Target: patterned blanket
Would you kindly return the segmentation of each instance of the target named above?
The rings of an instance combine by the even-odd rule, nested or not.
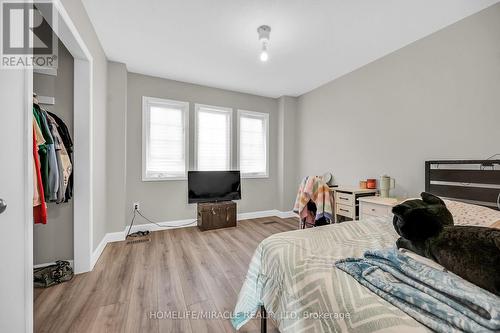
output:
[[[440,268],[431,267],[416,260],[393,247],[382,250],[372,250],[365,253],[363,258],[351,258],[341,260],[335,263],[336,266],[351,275],[363,285],[402,310],[423,324],[438,332],[500,332],[500,298],[493,294],[476,286],[452,273]]]
[[[261,242],[254,254],[235,309],[236,317],[231,321],[237,330],[250,320],[262,303],[273,318],[281,332],[372,332],[376,331],[391,332],[427,332],[428,329],[403,312],[361,285],[351,276],[331,264],[340,259],[361,256],[367,249],[381,249],[394,245],[398,236],[395,232],[390,219],[373,218],[368,220],[356,221],[276,234]]]
[[[323,217],[324,217],[331,221],[333,220],[333,197],[328,186],[321,177],[317,176],[304,177],[304,180],[300,183],[293,211],[303,218],[307,215],[307,204],[311,199],[316,205],[317,210],[315,219],[316,221]]]

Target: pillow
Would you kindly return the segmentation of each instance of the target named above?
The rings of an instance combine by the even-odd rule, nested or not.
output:
[[[453,217],[455,225],[469,225],[489,227],[493,227],[494,224],[498,228],[500,228],[500,212],[490,208],[482,206],[461,202],[449,200],[444,200],[445,203],[448,209],[451,213]]]

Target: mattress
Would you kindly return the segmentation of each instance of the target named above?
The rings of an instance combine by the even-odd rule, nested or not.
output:
[[[254,254],[235,309],[235,316],[232,321],[235,328],[239,329],[255,315],[262,303],[282,332],[425,332],[429,330],[400,310],[374,294],[354,280],[351,276],[334,267],[333,263],[339,259],[350,257],[361,257],[366,249],[379,249],[395,246],[395,241],[399,237],[395,232],[390,218],[371,218],[363,220],[275,234],[261,242]]]

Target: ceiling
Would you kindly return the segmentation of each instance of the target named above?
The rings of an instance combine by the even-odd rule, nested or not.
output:
[[[176,80],[277,98],[283,95],[298,96],[371,62],[385,55],[493,4],[499,0],[287,0],[82,0],[107,56],[111,60],[125,63],[129,71]],[[272,27],[269,48],[269,61],[263,64],[259,59],[260,47],[256,30],[262,23]]]

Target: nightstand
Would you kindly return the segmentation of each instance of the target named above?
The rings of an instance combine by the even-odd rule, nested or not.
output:
[[[369,196],[369,197],[373,196],[377,193],[377,189],[363,189],[340,186],[337,188],[332,189],[334,194],[335,202],[335,222],[341,222],[347,219],[352,220],[357,220],[360,212],[359,207],[359,199],[365,197]]]
[[[392,207],[403,201],[403,199],[393,198],[384,198],[376,196],[370,197],[359,198],[360,210],[359,219],[370,217],[392,217]]]

